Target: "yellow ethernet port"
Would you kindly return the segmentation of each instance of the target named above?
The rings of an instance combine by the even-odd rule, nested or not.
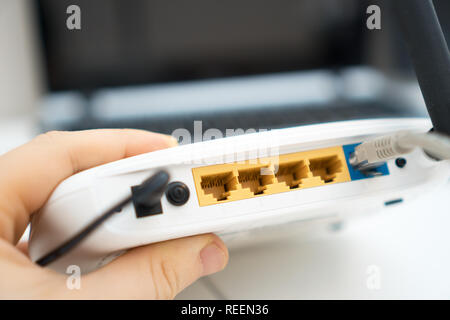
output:
[[[267,157],[241,163],[230,163],[192,168],[193,176],[200,206],[204,206],[262,196],[330,184],[351,181],[342,146],[294,153],[280,155],[279,157]]]
[[[277,169],[276,177],[278,182],[284,182],[290,189],[294,189],[299,187],[303,179],[308,178],[308,174],[309,170],[307,165],[304,160],[296,161],[283,163],[279,164],[278,171]]]
[[[314,176],[319,176],[326,183],[333,182],[336,177],[343,169],[343,164],[341,160],[336,156],[330,156],[330,157],[311,159],[310,162],[310,169]]]
[[[222,173],[202,176],[201,179],[201,187],[205,194],[206,195],[211,195],[218,201],[222,201],[227,199],[230,195],[230,191],[236,190],[238,183],[235,175],[231,172]]]
[[[253,168],[249,168],[238,170],[238,179],[243,189],[249,189],[254,195],[258,195],[262,194],[267,189],[267,185],[273,184],[273,175],[262,175],[262,169],[268,169],[266,166],[265,168],[259,167],[255,167]]]

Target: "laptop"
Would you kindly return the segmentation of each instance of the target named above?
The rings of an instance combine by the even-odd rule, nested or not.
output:
[[[177,129],[187,130],[193,138],[179,141],[183,144],[200,141],[207,129],[217,129],[222,132],[233,127],[233,134],[333,121],[395,117],[424,116],[426,112],[420,93],[409,66],[404,63],[405,51],[397,35],[381,30],[369,31],[360,16],[365,15],[366,3],[356,0],[347,1],[344,9],[331,0],[306,1],[238,0],[216,2],[197,0],[187,3],[183,1],[137,0],[131,5],[123,0],[75,1],[39,0],[36,7],[43,48],[48,91],[42,102],[39,114],[41,130],[74,130],[98,128],[136,128],[177,135]],[[66,7],[76,4],[81,10],[81,30],[71,30],[66,27]],[[387,77],[386,68],[397,77]]]

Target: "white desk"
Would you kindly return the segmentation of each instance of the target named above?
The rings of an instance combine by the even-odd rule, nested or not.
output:
[[[269,245],[250,248],[231,253],[229,266],[222,272],[196,284],[182,292],[178,298],[214,298],[220,296],[230,299],[369,299],[425,298],[450,299],[450,210],[448,203],[450,188],[449,184],[437,194],[428,195],[412,203],[407,203],[396,208],[392,207],[379,215],[356,222],[336,233],[332,233],[321,239],[307,241],[294,237],[276,242]],[[366,285],[379,270],[379,289],[372,289]]]

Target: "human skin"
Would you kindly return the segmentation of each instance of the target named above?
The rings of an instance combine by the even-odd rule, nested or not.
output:
[[[139,154],[175,146],[177,142],[169,136],[139,130],[123,129],[102,129],[73,132],[50,132],[38,136],[28,143],[0,156],[0,298],[7,299],[170,299],[199,278],[222,270],[228,262],[228,252],[226,247],[217,235],[206,234],[162,242],[132,249],[106,266],[81,277],[81,288],[70,290],[66,284],[68,275],[60,274],[37,265],[31,261],[27,253],[26,244],[18,243],[30,220],[30,216],[41,208],[57,185],[66,178],[80,171],[106,163]]]

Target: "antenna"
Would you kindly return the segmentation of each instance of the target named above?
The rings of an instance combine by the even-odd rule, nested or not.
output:
[[[437,16],[431,0],[393,0],[395,16],[398,20],[408,48],[425,103],[435,131],[448,135],[450,135],[450,57],[448,48]]]

